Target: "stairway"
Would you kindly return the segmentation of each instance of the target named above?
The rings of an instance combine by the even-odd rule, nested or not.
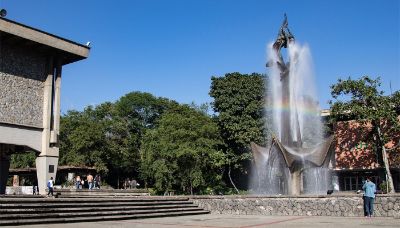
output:
[[[59,198],[27,197],[0,197],[0,226],[9,225],[13,226],[16,225],[57,223],[83,222],[113,220],[134,219],[144,218],[191,215],[205,214],[209,212],[198,207],[191,202],[185,197],[157,197],[151,196],[129,197],[125,196],[117,197],[95,197],[91,198],[87,197],[79,198],[80,196],[63,198],[61,194]]]
[[[75,198],[80,197],[78,198],[89,197],[93,198],[104,197],[122,197],[127,196],[125,197],[150,196],[149,192],[144,189],[129,189],[125,190],[121,189],[95,189],[91,190],[87,189],[55,189],[53,193],[59,197],[68,198]]]

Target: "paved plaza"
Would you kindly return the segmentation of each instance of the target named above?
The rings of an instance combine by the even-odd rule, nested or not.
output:
[[[333,217],[311,216],[269,216],[247,215],[211,215],[206,215],[157,218],[145,219],[110,221],[98,222],[78,223],[38,225],[28,225],[20,227],[41,228],[104,228],[122,228],[126,227],[143,228],[199,228],[247,228],[280,227],[303,228],[315,228],[320,227],[327,228],[331,227],[340,228],[373,227],[400,227],[400,219],[396,219],[388,217],[367,218],[361,217]]]

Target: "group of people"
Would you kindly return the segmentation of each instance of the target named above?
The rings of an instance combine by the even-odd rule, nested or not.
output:
[[[94,178],[91,174],[88,174],[86,178],[87,186],[88,184],[88,189],[100,189],[101,183],[101,177],[98,173]],[[78,174],[75,178],[75,185],[76,189],[83,189],[83,188],[85,185],[85,180],[81,179],[81,178]]]
[[[94,178],[91,174],[88,174],[86,178],[86,181],[88,185],[88,189],[96,189],[94,188],[100,189],[101,183],[101,177],[98,173]],[[48,192],[47,196],[53,196],[54,194],[54,182],[53,177],[49,177],[51,178],[47,181],[47,186]],[[77,174],[74,181],[76,189],[81,189],[84,187],[85,183],[85,181],[78,175]],[[38,194],[38,189],[36,192],[36,186],[34,186],[34,189],[33,194]]]
[[[74,184],[76,189],[82,189],[87,187],[89,190],[94,189],[100,189],[101,183],[101,176],[97,173],[94,178],[90,173],[86,176],[86,180],[82,178],[78,175],[75,176],[74,180]],[[127,178],[126,178],[123,184],[124,189],[136,189],[139,185],[135,179]],[[53,196],[54,182],[53,177],[52,177],[48,180],[47,184],[48,192],[48,196]],[[34,193],[38,194],[34,191],[33,195]]]
[[[124,189],[136,189],[139,185],[135,179],[126,178],[124,183],[123,185]]]

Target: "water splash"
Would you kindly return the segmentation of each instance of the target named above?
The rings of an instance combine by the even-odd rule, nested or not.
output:
[[[261,160],[258,162],[259,166],[257,167],[253,167],[251,186],[252,192],[258,194],[273,195],[284,194],[288,194],[289,188],[287,181],[290,177],[289,171],[286,167],[282,154],[277,151],[273,151],[277,148],[271,147],[270,150],[263,150]]]
[[[291,61],[289,64],[289,98],[283,101],[282,90],[282,69],[280,69],[278,63],[280,59],[273,47],[273,43],[270,43],[267,48],[268,60],[270,64],[268,75],[269,75],[268,88],[266,88],[268,99],[266,105],[266,113],[271,117],[267,119],[268,126],[272,131],[276,138],[281,139],[283,134],[288,134],[283,131],[281,122],[284,115],[289,115],[288,121],[288,125],[290,129],[291,142],[301,142],[300,148],[312,148],[324,142],[322,126],[315,82],[311,52],[308,46],[295,43],[289,43],[286,54]],[[253,172],[254,176],[250,184],[254,193],[275,195],[276,194],[287,194],[290,189],[290,175],[282,154],[277,151],[277,147],[269,144],[263,152],[263,160],[257,162],[258,164]],[[305,160],[301,150],[297,150],[289,145],[285,145],[288,153],[293,154],[303,159],[297,165],[301,165],[301,188],[303,194],[321,194],[325,192],[329,189],[330,175],[329,169],[325,168],[312,166]]]
[[[290,125],[292,140],[298,142],[300,135],[303,142],[310,145],[314,145],[322,141],[322,126],[319,115],[319,106],[318,102],[313,69],[312,57],[308,46],[291,43],[288,48],[288,57],[293,61],[289,63],[289,90],[290,98],[284,102],[282,99],[282,87],[280,71],[276,63],[270,68],[269,77],[270,75],[269,91],[271,91],[270,97],[269,108],[273,110],[273,127],[280,139],[282,134],[281,123],[281,117],[283,113],[288,112],[290,116]],[[278,62],[278,58],[270,43],[268,53],[273,62]]]

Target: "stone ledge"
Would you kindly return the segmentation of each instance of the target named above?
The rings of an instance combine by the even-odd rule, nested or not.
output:
[[[335,194],[336,193],[329,195],[301,195],[297,196],[283,195],[270,195],[272,196],[264,195],[196,195],[190,196],[190,198],[197,199],[229,199],[233,198],[238,199],[246,199],[265,198],[270,198],[274,199],[276,198],[280,199],[285,198],[297,198],[295,199],[304,198],[352,198],[350,197],[362,198],[362,194],[350,193],[339,193]],[[384,197],[400,197],[400,193],[394,193],[392,194],[378,194],[375,196],[379,198]]]
[[[190,198],[195,204],[204,209],[208,210],[213,214],[224,214],[277,215],[319,216],[337,216],[354,217],[358,216],[363,217],[363,201],[361,195],[335,195],[323,196],[319,195],[317,196],[301,196],[297,197],[291,196],[191,196]],[[378,195],[375,201],[375,216],[380,217],[396,217],[397,213],[400,209],[400,194],[385,194],[383,195]]]

